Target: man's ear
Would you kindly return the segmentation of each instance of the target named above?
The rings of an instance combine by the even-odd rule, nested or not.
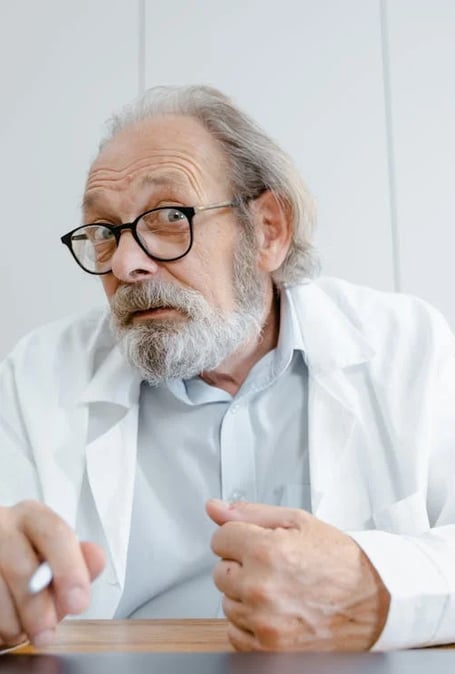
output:
[[[267,190],[254,200],[251,207],[256,227],[256,233],[258,244],[258,266],[262,271],[271,273],[280,267],[286,256],[290,245],[292,234],[290,207],[285,206],[271,190]]]

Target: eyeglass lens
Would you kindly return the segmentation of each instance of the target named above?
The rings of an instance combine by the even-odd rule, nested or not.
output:
[[[137,223],[136,232],[138,238],[146,251],[155,257],[165,260],[178,258],[186,253],[191,243],[191,233],[190,224],[185,214],[176,208],[162,208],[144,214]],[[97,273],[102,273],[111,269],[111,261],[117,247],[116,238],[112,230],[101,224],[95,224],[82,226],[72,234],[71,243],[73,252],[79,262],[86,270]]]

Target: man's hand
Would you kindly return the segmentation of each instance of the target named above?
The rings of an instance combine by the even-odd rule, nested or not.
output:
[[[29,638],[35,646],[41,647],[51,643],[56,625],[65,615],[82,613],[88,606],[90,597],[90,584],[103,570],[105,563],[103,551],[93,543],[79,543],[74,533],[62,519],[43,504],[33,501],[24,501],[13,507],[0,507],[0,647],[20,642],[25,637]],[[35,595],[28,593],[29,580],[42,560],[46,560],[52,569],[54,580],[50,587]]]
[[[219,526],[212,539],[212,549],[221,559],[214,571],[214,582],[223,595],[223,609],[229,621],[228,633],[231,642],[237,650],[366,650],[374,644],[383,629],[388,611],[390,596],[373,566],[355,541],[339,530],[319,520],[303,510],[241,502],[231,504],[212,499],[206,506],[209,515]]]

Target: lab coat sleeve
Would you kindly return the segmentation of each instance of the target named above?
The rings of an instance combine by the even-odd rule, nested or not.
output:
[[[390,609],[384,629],[372,650],[382,650],[439,644],[455,642],[455,351],[454,340],[444,320],[438,317],[436,321],[438,337],[435,341],[437,370],[433,381],[428,381],[427,410],[422,410],[422,414],[429,414],[429,434],[428,461],[422,471],[426,475],[425,498],[420,500],[420,504],[425,504],[430,528],[418,535],[406,535],[406,531],[398,533],[379,530],[372,530],[349,533],[364,551],[378,572],[391,595]],[[408,497],[402,505],[408,508],[407,515],[413,517]]]
[[[17,387],[14,357],[10,356],[0,364],[0,506],[11,506],[24,499],[41,499],[41,493],[39,482],[27,432],[22,415],[20,403],[20,398]]]

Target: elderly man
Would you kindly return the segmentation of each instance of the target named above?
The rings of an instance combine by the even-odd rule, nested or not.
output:
[[[0,376],[0,637],[4,645],[28,636],[38,647],[51,642],[56,623],[69,613],[92,617],[227,617],[229,637],[237,649],[378,649],[455,641],[455,503],[454,476],[455,400],[454,341],[443,319],[422,301],[361,288],[333,279],[312,280],[312,202],[287,156],[221,93],[205,87],[155,88],[113,120],[112,128],[88,174],[83,207],[83,223],[61,238],[84,271],[99,276],[110,304],[110,313],[98,310],[39,329],[23,340],[2,365]],[[29,580],[44,559],[53,573],[52,584],[32,594]]]

